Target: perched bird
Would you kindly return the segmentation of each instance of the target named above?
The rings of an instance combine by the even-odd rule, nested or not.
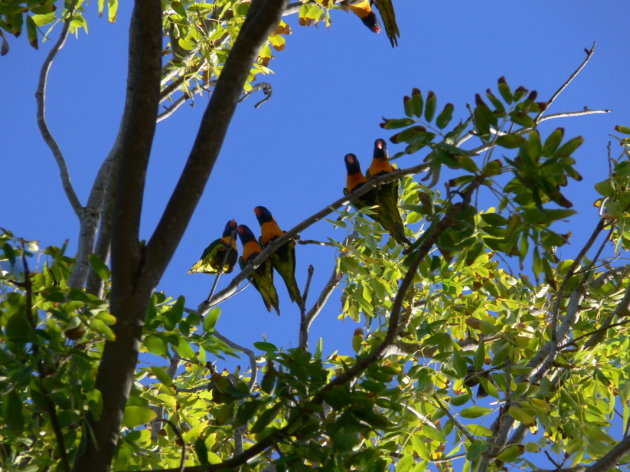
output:
[[[355,154],[349,153],[344,156],[344,160],[347,172],[346,185],[344,189],[344,194],[347,194],[358,188],[367,182],[367,179],[361,170],[359,161]],[[353,206],[359,209],[376,205],[376,192],[372,190],[352,202]]]
[[[342,3],[342,8],[350,10],[357,15],[366,26],[372,31],[376,33],[380,33],[381,27],[371,6],[375,4],[378,9],[384,25],[386,33],[392,45],[397,46],[400,33],[396,21],[395,14],[391,0],[361,0],[353,2],[352,0],[347,0]]]
[[[291,240],[284,244],[270,256],[271,261],[273,266],[283,279],[288,291],[291,300],[297,303],[300,308],[303,308],[303,301],[295,277],[295,268],[296,264],[295,251],[295,242]],[[267,246],[272,241],[284,234],[268,209],[263,206],[257,206],[254,210],[257,219],[261,227],[261,232],[260,243],[263,248]]]
[[[222,237],[217,239],[207,246],[203,252],[199,261],[194,264],[188,273],[204,273],[211,274],[232,272],[234,266],[237,260],[238,255],[236,243],[236,233],[237,223],[233,218],[225,226]]]
[[[404,235],[404,226],[398,206],[399,186],[399,180],[382,185],[376,188],[376,201],[379,206],[379,222],[392,236],[399,244],[411,245],[411,241]],[[374,148],[373,159],[367,173],[368,178],[385,174],[394,171],[394,167],[390,164],[385,140],[380,138],[375,141]]]
[[[278,315],[280,314],[279,307],[278,295],[273,282],[273,268],[271,260],[267,259],[257,268],[252,273],[248,278],[261,295],[264,303],[269,312],[273,306]],[[243,253],[239,261],[240,268],[243,268],[257,256],[262,250],[250,228],[245,225],[238,225],[238,231],[239,237],[243,246]]]

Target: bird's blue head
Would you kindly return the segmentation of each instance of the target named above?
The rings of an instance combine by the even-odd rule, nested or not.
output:
[[[255,214],[258,221],[261,225],[266,222],[273,221],[273,217],[271,213],[266,207],[262,206],[258,206],[254,208],[254,210]]]
[[[256,241],[256,239],[253,233],[249,227],[245,225],[239,225],[238,228],[238,234],[242,244],[244,245],[246,243],[252,241]]]
[[[361,172],[360,164],[358,159],[355,154],[349,153],[344,156],[344,160],[348,175],[356,174]]]
[[[385,140],[381,138],[375,139],[374,148],[373,158],[387,159],[388,157],[387,145]]]
[[[233,231],[236,231],[237,227],[237,223],[235,219],[232,219],[227,222],[224,229],[222,236],[226,237],[231,235]]]

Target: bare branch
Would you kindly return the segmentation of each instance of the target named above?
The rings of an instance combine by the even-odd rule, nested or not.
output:
[[[438,407],[444,412],[453,423],[471,443],[475,441],[475,437],[455,418],[449,410],[447,406],[443,404],[437,395],[433,394],[434,400],[438,403]]]
[[[253,351],[248,348],[238,344],[226,337],[221,334],[215,329],[211,334],[216,337],[230,347],[236,350],[240,351],[244,353],[248,356],[250,364],[251,373],[251,377],[248,385],[250,390],[251,391],[257,380],[257,368],[256,357]]]
[[[547,103],[545,109],[540,111],[535,120],[535,124],[539,123],[541,118],[543,114],[554,102],[557,98],[566,88],[572,82],[588,63],[592,57],[595,51],[595,41],[589,50],[585,48],[586,57],[578,67],[560,87],[554,93]]]
[[[336,265],[328,281],[322,290],[317,300],[310,310],[302,317],[300,327],[300,332],[299,347],[306,349],[308,345],[308,335],[311,326],[314,321],[328,301],[332,293],[339,283],[341,279],[342,275],[338,270]]]
[[[239,103],[246,99],[250,95],[258,90],[262,90],[265,97],[254,105],[254,108],[258,108],[265,102],[271,99],[272,93],[272,87],[270,83],[265,82],[261,82],[253,86],[251,90],[243,94],[239,100]]]
[[[68,36],[70,25],[78,0],[73,0],[69,7],[59,38],[48,54],[43,64],[40,72],[38,86],[35,94],[37,105],[37,120],[40,131],[44,140],[52,152],[60,172],[63,188],[71,206],[80,221],[83,217],[83,208],[76,194],[71,182],[66,162],[61,149],[49,130],[45,116],[46,98],[46,91],[49,73],[55,58],[58,53],[64,46]]]

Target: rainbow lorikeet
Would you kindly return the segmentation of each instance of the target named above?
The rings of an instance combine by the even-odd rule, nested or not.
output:
[[[372,8],[374,3],[378,9],[384,25],[386,33],[392,45],[397,46],[400,33],[396,21],[395,14],[391,0],[358,0],[360,1],[345,0],[342,4],[343,9],[348,9],[355,13],[370,30],[376,33],[380,33],[381,29],[380,25]]]
[[[249,279],[261,295],[266,308],[270,313],[272,306],[279,316],[280,315],[278,296],[277,292],[273,283],[273,267],[270,259],[266,259],[259,267],[255,269],[249,277]],[[253,233],[250,228],[245,225],[238,225],[238,231],[239,237],[243,246],[243,253],[239,261],[240,268],[244,268],[249,262],[253,261],[262,250]]]
[[[225,226],[222,237],[215,240],[209,245],[204,250],[199,261],[192,266],[188,273],[205,273],[209,274],[226,273],[231,273],[237,260],[238,255],[236,243],[236,233],[237,223],[233,218]]]
[[[361,170],[359,161],[355,154],[349,153],[344,156],[344,160],[347,172],[346,185],[344,189],[344,194],[347,194],[365,184],[368,180]],[[376,194],[375,189],[370,191],[353,202],[352,203],[355,207],[359,209],[376,205]]]
[[[275,252],[270,257],[273,266],[283,279],[288,291],[291,300],[303,308],[303,301],[295,277],[295,268],[296,264],[295,251],[295,242],[291,240],[285,243]],[[270,242],[284,234],[268,209],[263,206],[257,206],[254,210],[257,219],[261,227],[261,235],[260,242],[263,248],[267,246]]]
[[[399,189],[399,180],[382,185],[376,188],[376,201],[379,206],[379,222],[392,236],[399,244],[411,245],[411,241],[404,235],[404,226],[398,205]],[[375,140],[372,162],[366,174],[368,178],[385,174],[394,171],[394,167],[390,163],[385,140],[380,138]]]

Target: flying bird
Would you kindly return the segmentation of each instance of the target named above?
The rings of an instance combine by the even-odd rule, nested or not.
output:
[[[295,278],[295,268],[296,264],[295,251],[295,242],[290,240],[277,249],[270,257],[273,266],[283,279],[288,291],[291,300],[297,303],[300,308],[304,308],[301,294]],[[260,242],[263,248],[285,233],[278,225],[271,213],[265,206],[257,206],[254,210],[257,219],[261,227],[261,233]]]
[[[205,273],[209,274],[226,273],[231,273],[237,260],[238,254],[236,243],[236,233],[237,223],[233,218],[226,224],[221,238],[216,239],[206,247],[201,256],[200,260],[192,266],[188,273]]]
[[[273,306],[278,315],[280,315],[278,296],[277,292],[273,283],[273,267],[270,259],[266,259],[260,266],[255,269],[249,277],[249,279],[261,295],[266,308],[270,313]],[[238,225],[238,232],[243,248],[243,253],[239,261],[241,269],[256,258],[262,250],[253,233],[249,227],[245,225]]]
[[[399,181],[397,180],[390,183],[384,184],[376,188],[376,201],[379,206],[379,221],[383,226],[399,244],[411,245],[411,241],[404,235],[404,226],[398,206],[399,188]],[[368,178],[374,177],[389,173],[395,170],[389,161],[386,141],[380,138],[375,140],[372,162],[366,174]]]
[[[342,1],[342,8],[350,10],[357,15],[366,26],[372,31],[376,33],[380,33],[381,27],[371,6],[376,5],[382,19],[386,33],[393,47],[397,46],[400,33],[396,21],[395,14],[391,0],[362,0],[354,2],[351,0]]]

